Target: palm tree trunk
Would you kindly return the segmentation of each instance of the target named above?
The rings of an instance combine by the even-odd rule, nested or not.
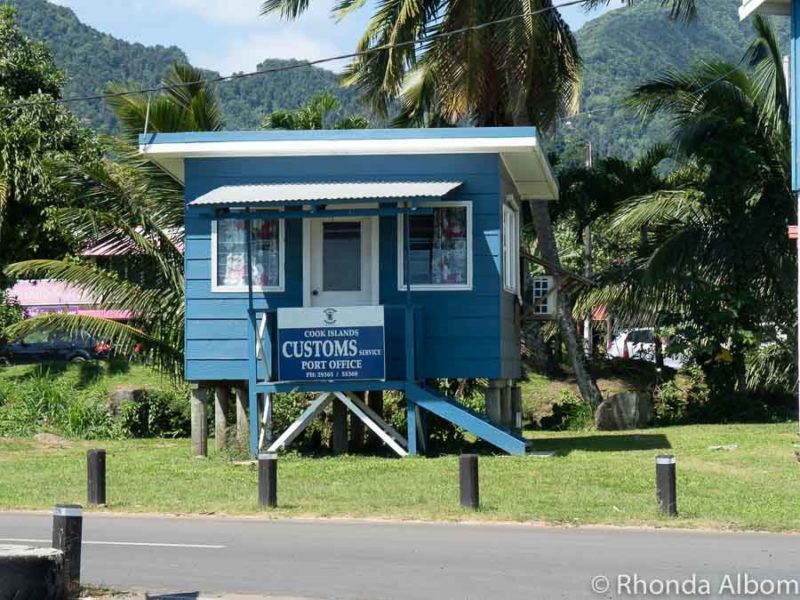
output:
[[[572,316],[573,304],[571,296],[562,290],[558,292],[558,316],[561,332],[582,398],[592,406],[597,406],[602,400],[602,395],[594,379],[587,369],[582,349],[577,339],[576,324]],[[560,268],[560,261],[554,235],[547,202],[537,201],[528,203],[537,237],[538,247],[543,259]]]
[[[558,297],[558,315],[561,333],[567,352],[582,398],[591,406],[595,407],[602,402],[602,395],[594,379],[587,368],[582,347],[578,342],[576,324],[572,316],[573,304],[571,296],[566,292],[559,290]],[[542,258],[559,269],[561,265],[549,210],[548,203],[543,201],[527,202],[536,234],[538,247]],[[510,108],[510,119],[515,126],[527,126],[532,124],[525,106],[526,91],[520,89],[517,94],[511,94],[518,100]]]

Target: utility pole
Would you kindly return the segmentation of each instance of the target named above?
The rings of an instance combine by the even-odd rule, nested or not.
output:
[[[584,258],[585,262],[584,271],[584,275],[587,279],[591,279],[592,275],[592,241],[591,224],[586,224],[583,232],[584,246]],[[592,314],[591,308],[584,319],[583,328],[583,336],[584,352],[587,357],[591,357],[593,350]],[[591,172],[593,168],[593,153],[591,141],[587,141],[586,150],[586,157],[585,164],[587,171]]]

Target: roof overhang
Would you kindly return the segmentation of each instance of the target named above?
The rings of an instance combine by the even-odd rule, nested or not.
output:
[[[185,159],[206,158],[326,156],[469,154],[498,154],[505,164],[522,200],[555,200],[558,196],[558,186],[540,143],[536,129],[529,127],[509,128],[470,128],[391,130],[348,130],[292,132],[282,131],[258,132],[225,132],[170,134],[149,134],[140,136],[140,153],[149,158],[179,180],[184,181],[184,163]]]
[[[460,182],[444,181],[422,182],[403,181],[401,182],[333,182],[286,184],[240,185],[219,186],[190,202],[188,206],[219,206],[234,207],[339,202],[366,200],[396,200],[444,197],[462,184]]]
[[[741,5],[738,9],[740,20],[744,20],[753,14],[790,16],[791,0],[743,0]]]

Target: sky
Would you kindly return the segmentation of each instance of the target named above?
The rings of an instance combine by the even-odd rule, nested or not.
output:
[[[151,45],[178,46],[186,52],[192,64],[228,75],[234,72],[251,71],[266,58],[292,58],[310,60],[351,52],[370,15],[369,5],[338,23],[330,17],[330,10],[337,0],[315,0],[308,11],[297,21],[287,22],[275,15],[259,16],[260,0],[114,0],[50,0],[72,9],[81,21],[103,32],[128,41]],[[573,29],[577,29],[588,19],[606,12],[606,7],[587,15],[578,5],[563,9],[562,14]],[[344,64],[328,64],[326,68],[337,70]],[[611,6],[618,6],[618,0]]]

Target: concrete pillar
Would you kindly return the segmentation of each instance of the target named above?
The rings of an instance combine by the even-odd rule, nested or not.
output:
[[[365,439],[365,425],[352,411],[349,415],[350,427],[350,439],[349,450],[352,452],[357,452],[363,450]],[[366,396],[366,392],[356,392],[355,395],[364,401]]]
[[[208,389],[197,384],[193,384],[191,392],[191,437],[192,455],[195,457],[204,457],[208,456],[207,439],[208,437],[206,407]]]
[[[337,399],[332,403],[332,422],[331,445],[331,449],[334,454],[339,454],[346,453],[348,449],[347,422],[347,409],[342,402]]]
[[[486,411],[488,419],[491,423],[498,425],[502,424],[502,416],[501,403],[502,389],[504,385],[504,380],[490,379],[486,393]]]
[[[217,385],[215,389],[214,397],[215,401],[215,425],[214,429],[215,435],[215,445],[217,450],[223,450],[227,445],[227,417],[230,395],[230,388],[224,385]]]
[[[236,412],[237,440],[240,448],[247,448],[249,443],[249,425],[247,408],[249,401],[247,388],[243,386],[239,386],[234,389],[236,404]]]
[[[512,423],[512,431],[518,435],[521,435],[522,431],[522,388],[518,385],[513,385],[510,387],[511,401]]]
[[[384,406],[384,398],[382,390],[372,390],[367,393],[367,405],[377,414],[383,418]],[[377,449],[382,447],[383,443],[378,436],[370,431],[368,434],[368,444],[371,449]]]

